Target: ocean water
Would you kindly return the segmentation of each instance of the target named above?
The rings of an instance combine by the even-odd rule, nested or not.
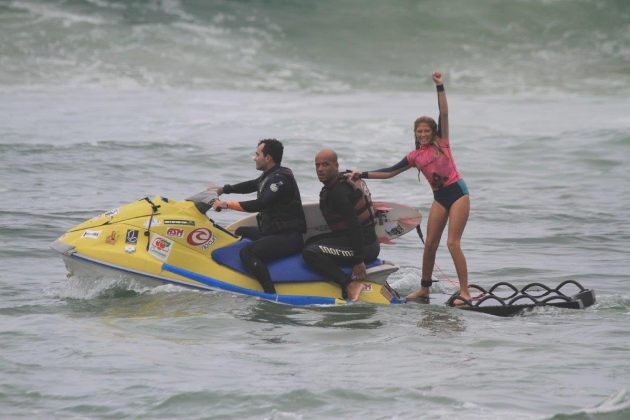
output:
[[[2,418],[202,418],[311,419],[318,418],[421,419],[628,419],[630,413],[630,2],[609,0],[451,1],[368,0],[308,1],[0,1],[0,406]],[[259,138],[276,137],[285,142],[285,164],[294,170],[305,200],[316,200],[320,186],[313,169],[313,156],[322,146],[336,149],[345,168],[371,169],[397,163],[413,145],[412,122],[419,115],[437,116],[436,94],[429,74],[435,69],[445,73],[454,155],[471,191],[472,211],[463,240],[472,282],[486,286],[498,281],[555,284],[571,278],[596,291],[597,305],[582,311],[544,309],[505,319],[437,306],[352,304],[342,307],[289,307],[222,292],[201,293],[170,286],[151,288],[109,277],[92,282],[67,279],[64,264],[48,246],[69,227],[113,207],[154,193],[180,200],[210,186],[257,177],[251,157]],[[422,244],[410,233],[382,251],[381,256],[401,266],[389,283],[403,294],[418,288]],[[374,197],[420,207],[426,217],[432,198],[427,184],[410,171],[391,180],[369,182]],[[455,270],[444,244],[438,252],[437,291],[451,292]],[[214,217],[226,225],[240,217],[237,212],[224,212]]]

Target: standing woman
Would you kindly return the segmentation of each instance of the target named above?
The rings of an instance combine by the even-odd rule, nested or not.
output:
[[[470,204],[468,189],[457,168],[451,152],[449,136],[448,109],[442,74],[434,71],[431,75],[437,87],[439,115],[439,126],[431,117],[423,116],[414,121],[415,150],[411,151],[395,166],[360,173],[361,178],[378,179],[388,179],[415,166],[426,177],[434,193],[434,199],[428,217],[426,241],[423,256],[421,285],[419,289],[407,296],[408,299],[429,296],[436,253],[444,230],[448,221],[448,231],[447,246],[453,259],[459,281],[459,295],[464,298],[470,300],[467,265],[460,243],[469,216]],[[455,300],[454,304],[464,304],[462,300]],[[355,172],[355,176],[360,174]]]

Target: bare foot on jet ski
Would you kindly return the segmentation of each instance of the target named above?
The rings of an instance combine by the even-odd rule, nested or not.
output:
[[[358,281],[352,281],[347,287],[347,291],[348,299],[353,302],[357,301],[361,293],[366,287],[367,286],[363,283]]]
[[[361,282],[366,279],[367,275],[367,271],[366,266],[364,262],[359,262],[353,266],[353,269],[351,277],[351,283],[347,286],[347,290],[348,298],[353,302],[357,300],[362,290],[367,286]]]

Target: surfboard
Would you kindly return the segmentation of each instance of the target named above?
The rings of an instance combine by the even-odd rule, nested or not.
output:
[[[419,210],[409,206],[387,201],[373,201],[376,214],[376,224],[375,229],[380,242],[386,244],[414,229],[421,221],[422,216]],[[331,232],[319,208],[319,202],[308,202],[303,204],[304,211],[307,224],[307,231],[304,236],[305,240],[316,235]],[[231,232],[242,226],[257,226],[256,213],[254,213],[242,218],[226,227]]]

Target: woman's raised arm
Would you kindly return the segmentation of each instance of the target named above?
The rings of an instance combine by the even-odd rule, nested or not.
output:
[[[438,101],[439,117],[438,123],[440,131],[439,133],[440,137],[445,139],[449,139],[448,107],[446,96],[443,83],[443,78],[441,72],[436,71],[432,73],[432,77],[436,85],[438,97]]]

